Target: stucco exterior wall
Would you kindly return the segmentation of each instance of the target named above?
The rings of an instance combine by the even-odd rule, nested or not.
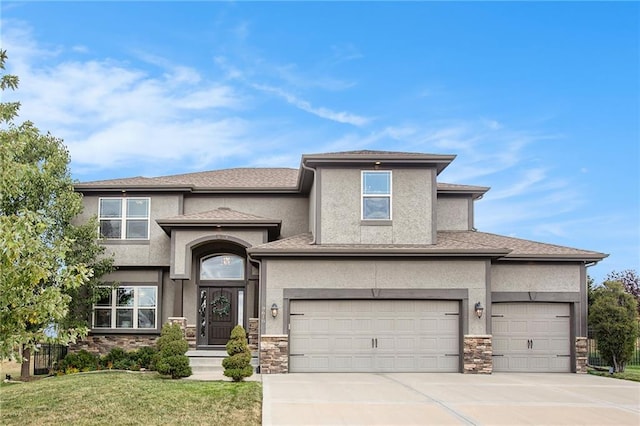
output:
[[[150,217],[149,240],[103,240],[107,250],[107,254],[113,254],[115,258],[115,266],[151,265],[156,266],[169,266],[170,239],[160,226],[156,223],[156,219],[175,216],[179,214],[179,195],[161,195],[129,194],[128,197],[150,197]],[[98,215],[98,206],[99,196],[83,196],[84,213],[78,217],[77,222],[87,221],[90,217]]]
[[[275,303],[279,306],[283,306],[283,290],[288,288],[303,289],[405,289],[409,292],[414,289],[432,289],[436,290],[467,289],[469,300],[467,318],[475,318],[472,307],[478,300],[486,307],[486,262],[477,260],[393,260],[288,260],[270,259],[265,261],[266,267],[266,293],[264,301],[268,307]],[[268,315],[266,321],[266,334],[278,334],[287,333],[280,318],[275,320]],[[486,334],[485,321],[469,321],[469,334]]]
[[[259,230],[233,230],[225,229],[224,232],[217,232],[213,229],[199,229],[197,230],[176,230],[172,231],[174,243],[171,248],[171,265],[170,274],[173,279],[186,279],[191,278],[192,266],[192,250],[193,246],[205,241],[223,240],[230,239],[229,241],[240,240],[252,246],[267,242],[265,231]]]
[[[366,222],[361,220],[361,169],[334,169],[324,168],[318,170],[320,177],[320,243],[325,244],[431,244],[435,242],[432,223],[433,217],[432,195],[435,183],[435,171],[430,169],[392,169],[392,220],[386,223],[379,221]]]
[[[270,219],[278,219],[282,220],[281,236],[286,237],[308,232],[309,228],[309,200],[307,196],[297,195],[282,195],[272,194],[261,196],[223,195],[209,195],[192,195],[184,197],[184,214],[198,213],[216,209],[220,207],[226,207],[237,211],[251,214]]]
[[[437,196],[437,231],[465,231],[470,230],[471,226],[470,213],[470,206],[471,200],[467,197],[458,197],[442,196]]]
[[[579,292],[581,280],[581,266],[576,264],[494,264],[491,268],[491,285],[492,291],[505,292]]]

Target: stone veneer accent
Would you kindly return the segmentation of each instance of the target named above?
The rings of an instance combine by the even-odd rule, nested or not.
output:
[[[288,335],[262,335],[260,342],[260,374],[279,374],[288,372]]]
[[[575,345],[576,367],[576,373],[587,373],[588,356],[587,337],[576,337]]]
[[[464,356],[463,361],[463,374],[491,374],[493,366],[492,359],[492,335],[464,335],[464,347],[463,352]]]
[[[138,349],[147,346],[155,346],[157,335],[124,335],[119,334],[115,335],[91,335],[79,340],[74,344],[69,344],[69,352],[77,352],[83,349],[91,353],[103,355],[109,353],[112,348],[117,347],[121,348],[127,351]]]
[[[188,325],[186,317],[168,317],[168,323],[175,324],[179,324],[183,332],[183,334],[189,345],[189,349],[196,349],[196,329],[195,325]]]
[[[259,318],[249,318],[248,329],[247,331],[248,335],[248,343],[251,350],[257,350],[258,346],[259,332],[258,334],[259,326]]]

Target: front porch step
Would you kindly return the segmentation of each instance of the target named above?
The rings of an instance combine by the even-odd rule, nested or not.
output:
[[[190,365],[194,374],[199,373],[203,373],[215,371],[223,371],[222,360],[228,356],[225,350],[219,349],[221,350],[189,350],[186,354],[189,358]],[[258,365],[257,351],[253,351],[252,354],[251,364],[255,371]]]

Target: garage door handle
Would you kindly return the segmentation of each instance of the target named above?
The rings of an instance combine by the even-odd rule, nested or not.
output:
[[[531,340],[531,349],[533,349],[533,340]]]
[[[378,346],[378,341],[376,337],[375,339],[375,348],[379,347]]]
[[[370,347],[374,348],[374,340],[372,337],[371,341],[371,345],[373,345]]]
[[[531,349],[532,344],[531,340],[528,339],[527,342],[527,348],[530,349]]]

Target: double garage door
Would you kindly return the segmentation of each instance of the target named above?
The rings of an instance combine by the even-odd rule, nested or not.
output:
[[[404,300],[293,300],[290,306],[290,349],[289,368],[291,372],[460,372],[459,335],[460,326],[459,302],[452,301]]]
[[[497,372],[571,372],[570,308],[568,303],[493,303],[492,308],[493,357],[493,370]]]

